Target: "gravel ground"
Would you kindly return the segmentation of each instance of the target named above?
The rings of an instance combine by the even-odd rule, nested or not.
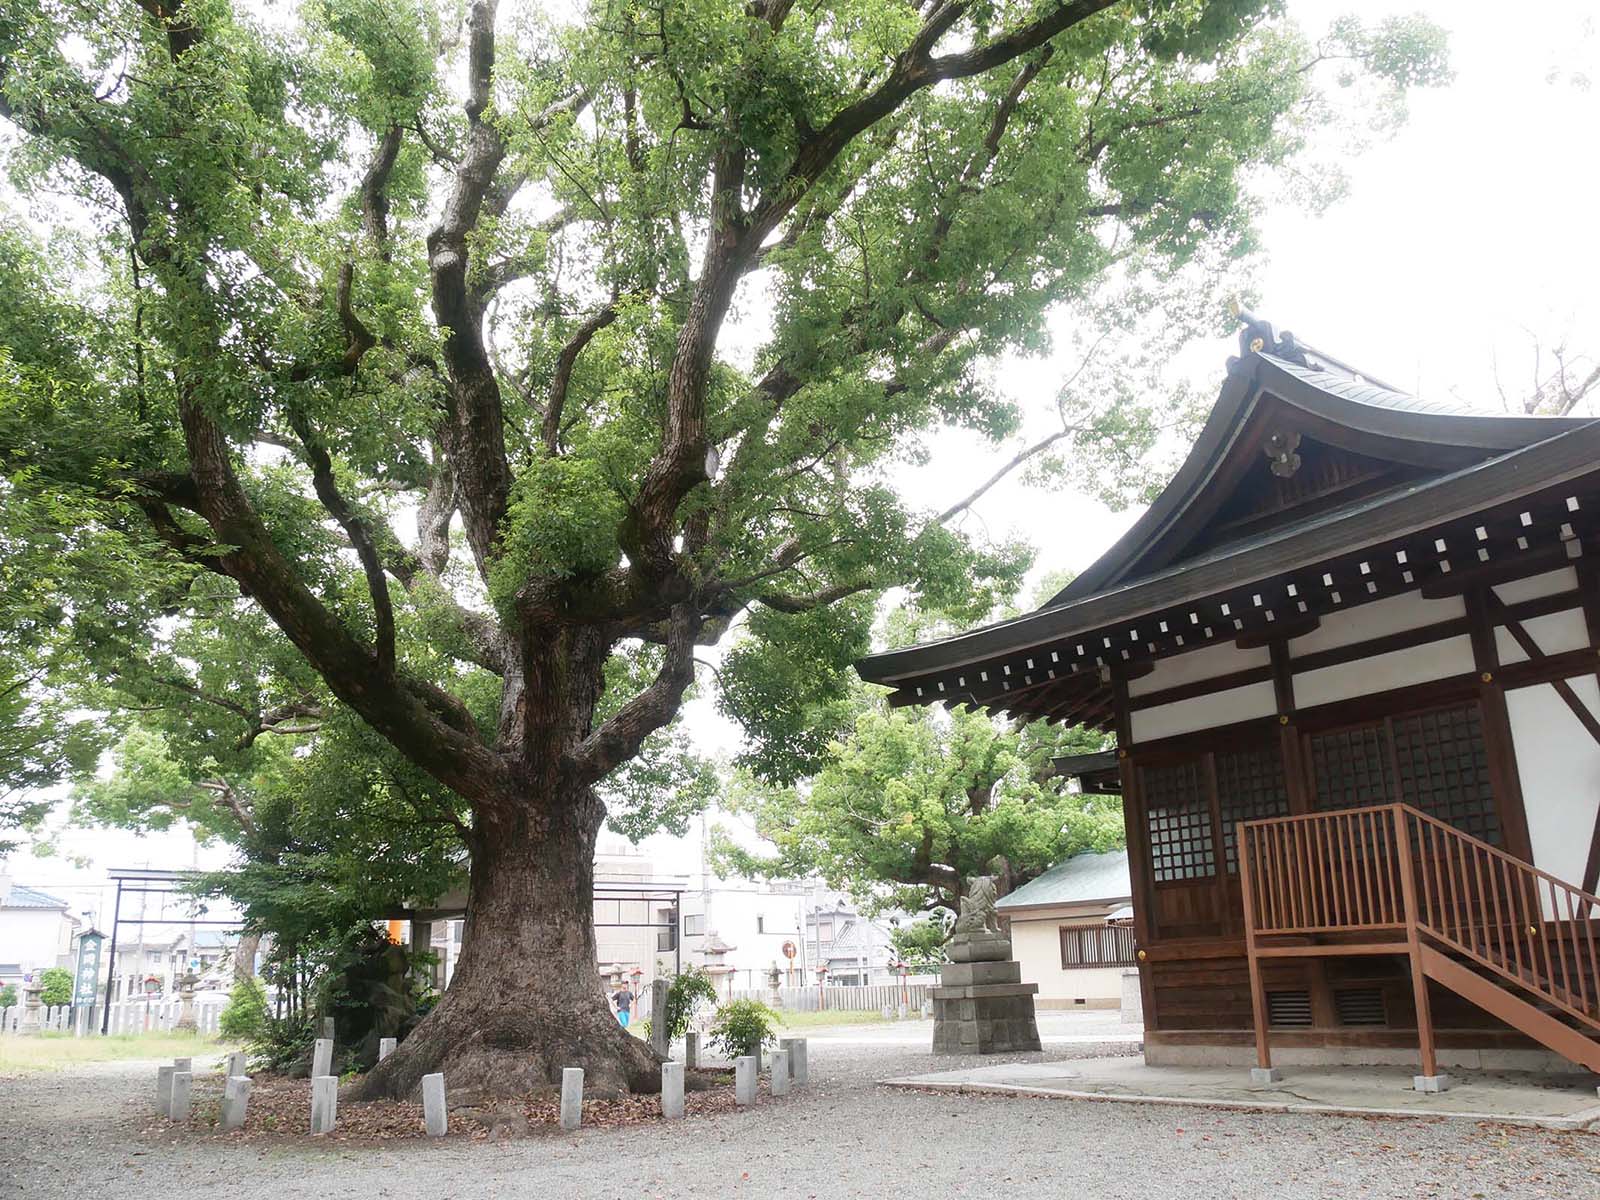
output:
[[[877,1088],[877,1079],[977,1063],[839,1031],[836,1043],[813,1031],[810,1087],[782,1102],[767,1100],[753,1110],[659,1124],[488,1143],[463,1138],[365,1147],[287,1139],[264,1143],[146,1133],[155,1072],[140,1063],[0,1080],[0,1197],[37,1200],[146,1191],[168,1200],[250,1197],[533,1197],[537,1200],[744,1197],[820,1200],[1018,1196],[1205,1200],[1240,1197],[1550,1198],[1600,1200],[1600,1136],[1443,1121],[1333,1118],[1005,1097],[920,1093]],[[1131,1045],[1047,1045],[1046,1060],[1130,1052]]]

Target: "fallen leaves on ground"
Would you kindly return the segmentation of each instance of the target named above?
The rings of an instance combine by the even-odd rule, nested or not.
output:
[[[140,1122],[144,1136],[169,1142],[201,1135],[239,1140],[310,1139],[311,1080],[265,1075],[254,1077],[244,1126],[237,1130],[221,1131],[222,1076],[198,1076],[193,1083],[191,1115],[184,1123],[149,1116]],[[351,1144],[375,1144],[426,1137],[421,1102],[348,1100],[341,1089],[335,1130],[314,1140]],[[592,1099],[583,1103],[583,1128],[607,1129],[662,1121],[659,1095],[632,1095],[616,1099]],[[686,1092],[686,1115],[708,1116],[732,1111],[736,1107],[732,1072],[703,1070],[695,1072],[705,1090]],[[529,1134],[559,1133],[559,1093],[554,1090],[529,1096],[517,1108],[525,1117]],[[504,1128],[507,1105],[491,1123],[471,1113],[451,1111],[448,1122],[449,1135],[483,1139]]]

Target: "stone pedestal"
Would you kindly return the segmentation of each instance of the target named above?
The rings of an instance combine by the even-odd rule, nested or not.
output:
[[[933,1053],[988,1054],[1041,1050],[1033,1000],[1039,985],[1021,982],[1020,963],[1011,959],[1011,941],[999,933],[981,932],[957,936],[946,948],[951,961],[941,969],[941,985],[931,990],[934,1007]]]

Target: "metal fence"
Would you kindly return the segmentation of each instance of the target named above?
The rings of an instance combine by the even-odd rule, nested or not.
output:
[[[904,1002],[913,1013],[920,1011],[932,983],[910,983],[903,986],[896,984],[841,986],[779,987],[778,992],[782,1007],[792,1011],[880,1011],[885,1008],[896,1009]],[[736,989],[730,993],[730,999],[748,999],[771,1003],[772,989]]]
[[[128,1035],[170,1032],[177,1026],[182,1010],[181,1001],[174,999],[162,1001],[133,1001],[114,1003],[111,1007],[107,1033],[113,1035]],[[45,1031],[81,1036],[100,1031],[102,1006],[98,1003],[90,1005],[40,1006],[39,1011],[40,1027]],[[197,1031],[202,1034],[217,1035],[223,1003],[218,1002],[194,1003],[193,1014]],[[0,1009],[0,1034],[16,1034],[21,1029],[25,1007],[16,1005]]]

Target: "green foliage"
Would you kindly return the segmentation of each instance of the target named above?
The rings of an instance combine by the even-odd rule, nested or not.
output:
[[[267,993],[261,980],[253,975],[238,979],[231,988],[229,998],[219,1017],[218,1030],[223,1038],[236,1041],[253,1040],[261,1035],[269,1019]]]
[[[419,1007],[426,989],[409,948],[389,942],[382,932],[368,923],[360,924],[341,939],[319,987],[318,1014],[335,1018],[335,1044],[342,1056],[339,1074],[352,1069],[366,1071],[376,1064],[380,1039],[386,1037],[404,1038],[421,1019]]]
[[[702,1006],[715,1003],[718,993],[710,975],[702,968],[690,967],[674,977],[669,985],[666,1008],[669,1039],[681,1038],[689,1029]]]
[[[1006,396],[992,381],[1009,357],[1050,353],[1053,312],[1083,330],[1085,355],[1125,339],[1172,357],[1187,338],[1225,325],[1223,299],[1248,284],[1263,185],[1282,181],[1315,206],[1338,192],[1337,164],[1312,161],[1311,130],[1389,128],[1408,89],[1443,78],[1442,34],[1418,18],[1344,23],[1312,43],[1267,0],[1125,0],[1052,33],[1070,7],[1017,0],[934,6],[900,0],[775,5],[769,21],[741,0],[587,4],[549,20],[422,0],[307,0],[282,12],[224,0],[140,6],[13,0],[0,20],[0,157],[0,559],[0,825],[38,820],[37,787],[72,778],[81,819],[146,830],[181,821],[238,849],[238,869],[209,884],[236,897],[291,963],[394,899],[434,896],[466,867],[462,834],[512,804],[590,820],[595,786],[628,837],[681,828],[712,794],[709,769],[674,722],[694,679],[696,647],[726,639],[717,700],[748,737],[739,765],[799,816],[801,780],[828,812],[890,764],[948,745],[970,759],[946,781],[924,768],[878,814],[889,859],[950,823],[931,815],[987,772],[1005,781],[996,810],[961,819],[951,848],[1018,845],[1024,863],[1098,836],[1088,803],[1025,792],[1031,752],[971,723],[861,716],[848,666],[870,644],[877,599],[892,588],[957,624],[987,615],[1016,590],[1031,556],[946,512],[921,512],[890,485],[941,430],[960,429],[1046,486],[1078,486],[1131,503],[1160,475],[1148,458],[1188,405],[1113,355],[1074,375],[1052,402]],[[882,854],[785,852],[897,879]],[[994,68],[967,74],[934,69],[959,47],[990,47]],[[562,796],[530,795],[529,779],[569,781]],[[103,745],[115,746],[109,779],[92,769]],[[1054,440],[1013,459],[1042,426]]]
[[[758,1049],[774,1044],[776,1040],[775,1027],[781,1023],[781,1015],[757,1000],[731,1000],[717,1009],[708,1036],[708,1043],[727,1059],[756,1053]]]
[[[943,947],[947,935],[947,922],[932,917],[922,917],[907,924],[894,926],[891,930],[891,942],[896,958],[914,969],[927,969],[947,960]]]
[[[0,1008],[14,1007],[18,1002],[18,993],[15,985],[7,984],[0,991]]]
[[[38,981],[41,985],[40,1002],[46,1006],[56,1006],[67,1005],[72,1002],[73,978],[70,970],[60,967],[49,967],[41,972]]]
[[[734,778],[723,803],[732,811],[746,814],[773,851],[751,852],[720,831],[713,844],[713,858],[720,871],[771,877],[821,876],[830,886],[850,891],[869,908],[955,909],[969,877],[999,867],[1006,892],[1074,853],[1119,847],[1124,843],[1120,799],[1072,792],[1054,774],[1053,757],[1104,748],[1101,734],[1037,724],[1017,729],[980,713],[887,707],[878,690],[858,687],[847,696],[851,711],[846,730],[820,747],[816,772],[792,786],[776,786],[749,772]],[[926,637],[940,628],[940,620],[903,608],[890,614],[891,637]]]
[[[309,1062],[317,1032],[316,1024],[309,1015],[297,1014],[283,1017],[269,1016],[256,1035],[248,1044],[251,1070],[285,1074],[298,1064]]]

